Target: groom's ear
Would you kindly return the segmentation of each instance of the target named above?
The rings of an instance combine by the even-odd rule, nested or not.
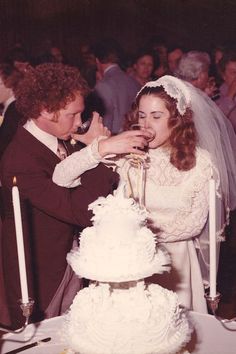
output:
[[[44,109],[43,111],[42,109],[40,116],[44,119],[51,121],[57,121],[57,116],[55,112],[48,112],[48,111]]]

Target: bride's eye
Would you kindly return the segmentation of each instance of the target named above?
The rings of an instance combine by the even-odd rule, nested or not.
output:
[[[144,119],[145,118],[145,114],[144,113],[140,113],[139,111],[138,115],[138,119]]]
[[[155,119],[160,119],[162,115],[162,113],[160,112],[155,112],[152,114],[152,118]]]

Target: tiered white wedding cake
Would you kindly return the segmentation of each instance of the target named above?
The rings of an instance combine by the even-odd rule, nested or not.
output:
[[[169,259],[163,250],[157,248],[154,234],[149,230],[145,224],[148,214],[146,210],[139,207],[134,200],[123,196],[123,187],[113,195],[110,195],[106,198],[101,197],[89,206],[94,211],[93,226],[87,228],[81,233],[79,249],[70,253],[68,257],[68,262],[79,276],[94,280],[89,287],[82,290],[76,295],[65,322],[64,329],[64,336],[70,348],[76,352],[83,354],[173,354],[178,352],[190,338],[190,327],[184,311],[179,306],[176,294],[155,284],[145,284],[144,278],[156,273],[161,273],[169,269]]]

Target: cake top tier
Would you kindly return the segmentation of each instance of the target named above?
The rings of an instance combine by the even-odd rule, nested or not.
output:
[[[103,282],[124,282],[142,279],[156,273],[161,273],[169,268],[169,260],[164,251],[156,248],[156,236],[147,226],[145,222],[148,215],[147,209],[142,208],[131,198],[124,197],[124,189],[122,185],[114,194],[99,198],[88,207],[94,212],[93,220],[93,226],[85,228],[80,235],[80,249],[71,251],[67,258],[68,261],[75,273],[82,277]]]
[[[114,193],[113,195],[111,194],[106,197],[100,197],[95,201],[89,205],[89,210],[93,211],[94,215],[91,219],[95,225],[105,222],[109,220],[114,222],[117,220],[128,220],[133,221],[135,225],[140,225],[144,224],[148,214],[147,210],[143,207],[141,208],[135,200],[131,198],[126,198],[124,195],[124,185],[121,185]]]

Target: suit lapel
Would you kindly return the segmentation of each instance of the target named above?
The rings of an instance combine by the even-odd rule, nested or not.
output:
[[[55,165],[60,162],[60,158],[50,150],[47,146],[42,143],[32,135],[32,134],[22,127],[19,127],[16,134],[17,144],[21,145],[24,150],[33,155],[41,161],[44,160],[48,163],[54,165]],[[80,144],[78,143],[75,145],[71,145],[69,141],[68,140],[65,144],[66,149],[69,155],[76,151],[80,150],[81,148]]]
[[[16,136],[17,144],[21,145],[22,148],[29,154],[33,155],[41,160],[46,160],[51,163],[56,164],[60,161],[59,157],[50,150],[47,146],[42,143],[23,127],[19,127]]]

